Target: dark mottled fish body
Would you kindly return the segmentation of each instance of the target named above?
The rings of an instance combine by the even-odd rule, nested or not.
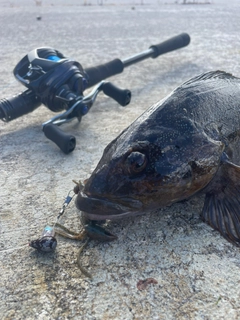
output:
[[[76,205],[90,220],[114,219],[133,214],[143,213],[152,209],[163,207],[188,198],[199,192],[204,192],[206,197],[202,215],[203,219],[230,241],[238,245],[240,244],[240,111],[240,79],[224,72],[217,71],[207,73],[191,79],[173,91],[169,96],[151,107],[144,113],[107,146],[99,163],[83,189],[78,195]]]

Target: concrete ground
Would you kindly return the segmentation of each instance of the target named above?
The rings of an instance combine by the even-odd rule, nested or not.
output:
[[[76,257],[82,242],[68,240],[58,236],[58,246],[54,254],[40,254],[27,246],[28,240],[38,238],[45,225],[54,223],[59,210],[68,192],[73,186],[72,179],[86,179],[91,173],[99,160],[105,146],[149,106],[165,96],[186,79],[209,70],[224,70],[240,77],[240,34],[239,30],[240,4],[228,5],[213,3],[209,5],[182,5],[178,4],[151,6],[85,6],[57,5],[57,1],[52,1],[52,5],[33,6],[3,5],[0,12],[0,86],[1,98],[9,97],[25,89],[13,78],[12,71],[18,61],[34,47],[51,46],[78,61],[85,67],[93,66],[118,57],[123,59],[182,32],[190,33],[191,42],[188,47],[162,56],[157,59],[150,59],[125,69],[123,73],[112,78],[115,85],[132,90],[132,103],[124,109],[108,97],[101,95],[88,115],[84,117],[81,124],[68,125],[65,129],[76,136],[77,146],[73,153],[65,156],[41,131],[41,124],[54,115],[43,105],[32,113],[9,123],[0,122],[0,197],[0,319],[82,319],[86,320],[113,319],[240,319],[240,251],[201,221],[199,216],[204,200],[196,197],[186,202],[142,216],[109,223],[109,229],[118,236],[118,240],[104,244],[91,241],[82,255],[82,264],[93,274],[93,281],[82,275],[76,264]],[[62,220],[65,225],[77,231],[81,228],[78,213],[73,203]],[[149,278],[155,280],[144,288],[139,288],[139,281]],[[35,19],[40,15],[42,20]]]

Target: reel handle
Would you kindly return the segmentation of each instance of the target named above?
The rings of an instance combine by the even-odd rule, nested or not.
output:
[[[69,154],[71,152],[75,149],[76,141],[75,137],[73,135],[65,133],[65,132],[60,129],[58,125],[53,123],[54,122],[48,122],[50,123],[43,124],[43,131],[46,137],[55,143],[65,154]],[[125,89],[121,89],[115,86],[112,83],[108,82],[102,84],[101,91],[102,91],[107,95],[117,101],[120,105],[125,106],[129,103],[130,103],[131,96],[131,92],[129,90]]]

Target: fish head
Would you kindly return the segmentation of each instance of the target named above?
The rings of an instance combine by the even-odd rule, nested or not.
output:
[[[211,139],[189,119],[177,119],[177,123],[158,123],[151,121],[136,123],[128,128],[107,146],[100,161],[83,188],[79,193],[76,200],[76,207],[83,211],[85,216],[90,220],[115,219],[148,211],[154,209],[167,206],[173,203],[190,197],[203,188],[210,182],[218,168],[223,147],[222,143]]]

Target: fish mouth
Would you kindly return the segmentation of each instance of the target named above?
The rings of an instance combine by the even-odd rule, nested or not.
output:
[[[100,220],[107,219],[112,220],[135,214],[140,211],[143,205],[141,201],[130,198],[125,197],[115,198],[107,198],[89,195],[81,191],[79,192],[75,202],[76,206],[79,210],[83,211],[84,215],[87,219],[94,220]]]

